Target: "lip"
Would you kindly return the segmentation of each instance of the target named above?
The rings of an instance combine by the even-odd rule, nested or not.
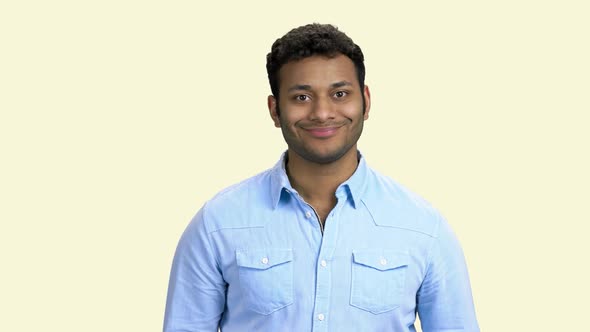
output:
[[[318,138],[326,138],[335,135],[339,127],[317,127],[315,128],[304,128],[306,132],[307,132],[312,136]]]

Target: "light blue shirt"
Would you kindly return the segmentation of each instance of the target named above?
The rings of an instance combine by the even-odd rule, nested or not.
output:
[[[462,250],[447,222],[425,201],[390,179],[369,168],[362,156],[354,174],[336,190],[337,204],[327,218],[323,230],[314,211],[291,186],[285,171],[284,156],[273,168],[222,191],[204,205],[183,233],[177,248],[171,273],[164,324],[164,332],[217,331],[219,327],[222,332],[247,331],[265,332],[296,331],[359,331],[363,332],[416,331],[414,324],[418,313],[424,332],[479,331],[473,304],[469,279]]]

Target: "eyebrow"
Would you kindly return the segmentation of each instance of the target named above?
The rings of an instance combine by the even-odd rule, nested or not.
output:
[[[301,84],[296,84],[289,88],[287,92],[302,90],[308,91],[312,90],[311,85]],[[331,88],[338,88],[346,86],[350,86],[354,85],[350,82],[346,81],[341,81],[333,83],[329,87]]]
[[[350,82],[346,81],[342,81],[334,83],[331,86],[331,88],[338,88],[346,86],[350,86],[354,85]]]
[[[306,85],[296,84],[288,89],[288,92],[300,90],[304,90],[308,91],[311,90],[311,86],[310,85]]]

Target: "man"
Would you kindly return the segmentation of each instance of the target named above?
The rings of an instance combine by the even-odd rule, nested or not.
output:
[[[276,41],[267,57],[267,68],[272,94],[268,99],[268,107],[275,126],[280,128],[289,148],[273,168],[222,191],[202,207],[183,234],[178,246],[171,273],[164,327],[165,332],[196,331],[323,331],[415,331],[414,323],[418,313],[424,332],[478,331],[467,271],[461,249],[447,222],[427,203],[395,182],[373,171],[357,149],[357,143],[370,110],[370,92],[364,81],[364,58],[361,50],[351,39],[331,25],[311,24],[294,29]]]

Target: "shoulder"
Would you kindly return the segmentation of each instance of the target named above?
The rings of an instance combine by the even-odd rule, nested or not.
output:
[[[395,227],[417,232],[433,237],[437,237],[441,222],[445,221],[440,214],[428,201],[391,178],[380,173],[370,168],[367,180],[367,190],[363,202],[369,210],[376,224],[380,226]]]
[[[262,218],[254,218],[250,217],[251,214],[271,210],[271,185],[272,187],[271,179],[272,169],[269,169],[256,175],[223,189],[210,199],[202,208],[202,218],[209,233],[220,229],[227,228],[238,228],[263,226]]]

